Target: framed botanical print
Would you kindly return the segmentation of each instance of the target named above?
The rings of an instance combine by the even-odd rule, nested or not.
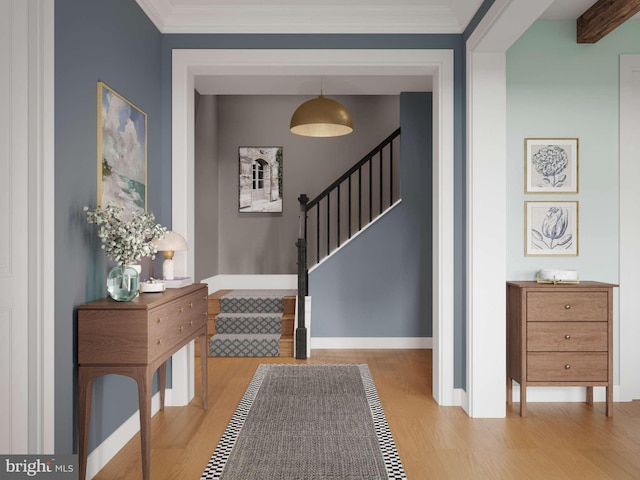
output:
[[[578,193],[578,138],[556,138],[550,139],[528,138],[525,141],[525,193]]]
[[[578,201],[552,201],[548,202],[528,201],[525,205],[525,256],[578,256]]]
[[[97,123],[98,196],[97,205],[103,208],[110,204],[123,207],[125,212],[130,213],[146,210],[147,200],[147,117],[145,113],[129,101],[102,82],[97,83],[97,104],[98,108]]]

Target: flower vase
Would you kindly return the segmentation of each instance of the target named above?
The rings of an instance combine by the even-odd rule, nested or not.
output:
[[[109,271],[107,278],[107,291],[110,297],[117,301],[130,301],[138,295],[139,285],[139,273],[131,266],[118,265]]]

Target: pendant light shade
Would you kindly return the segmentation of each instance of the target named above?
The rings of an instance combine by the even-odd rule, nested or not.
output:
[[[345,135],[351,133],[353,129],[352,119],[350,114],[346,108],[338,102],[324,97],[321,92],[319,97],[308,101],[300,105],[296,110],[291,118],[290,127],[291,132],[298,135],[314,137],[332,137]]]

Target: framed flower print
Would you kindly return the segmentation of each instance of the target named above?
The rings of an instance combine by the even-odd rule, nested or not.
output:
[[[550,139],[528,138],[525,141],[525,193],[578,193],[578,138],[556,138]]]
[[[525,256],[578,256],[578,201],[552,201],[548,202],[528,201],[525,205]]]

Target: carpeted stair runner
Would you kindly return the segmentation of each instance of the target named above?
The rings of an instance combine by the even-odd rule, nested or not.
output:
[[[243,290],[238,290],[229,293],[220,298],[220,314],[215,317],[215,332],[210,341],[210,356],[221,357],[253,357],[280,356],[280,339],[282,331],[282,317],[284,310],[283,296],[288,295],[295,295],[295,291]]]

